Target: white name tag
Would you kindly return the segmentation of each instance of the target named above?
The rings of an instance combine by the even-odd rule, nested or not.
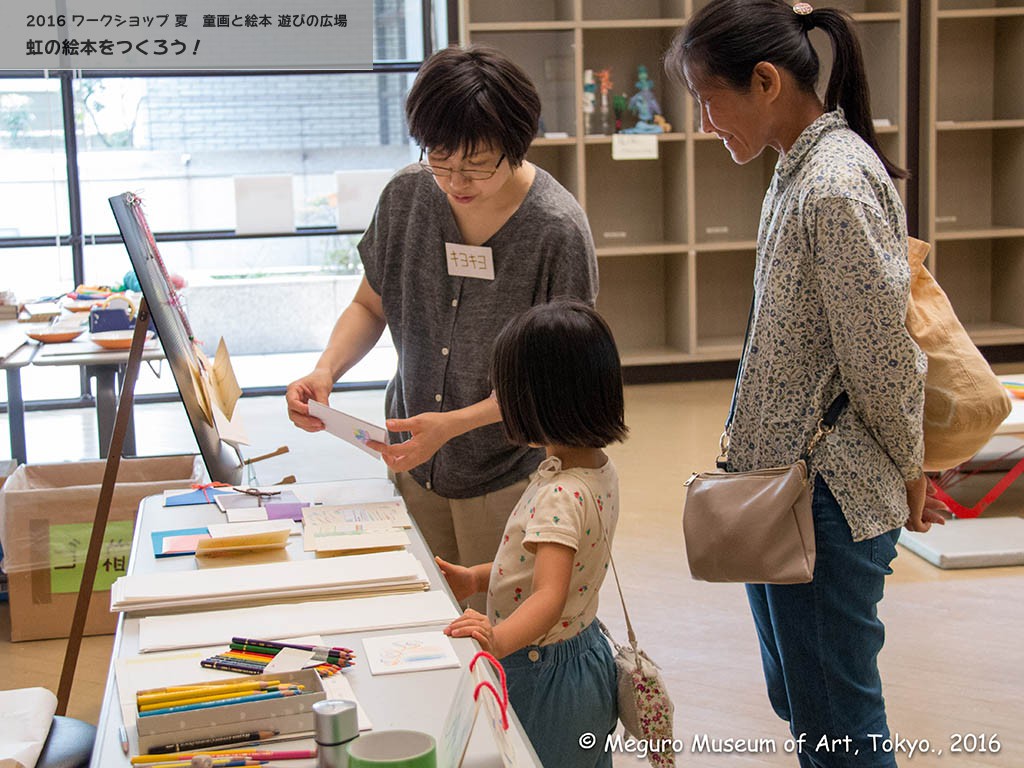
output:
[[[445,242],[448,275],[490,280],[494,280],[494,269],[492,249],[488,247],[459,244]]]

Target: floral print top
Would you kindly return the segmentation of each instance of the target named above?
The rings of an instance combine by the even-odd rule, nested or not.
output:
[[[905,212],[895,189],[877,155],[848,125],[841,110],[825,113],[802,132],[787,154],[780,158],[762,207],[754,281],[754,311],[730,429],[729,468],[740,471],[790,464],[801,455],[827,407],[843,388],[851,398],[833,433],[819,445],[811,461],[812,476],[820,471],[840,505],[855,541],[866,539],[902,525],[909,515],[904,482],[920,476],[923,457],[922,424],[926,359],[905,328],[909,283]]]
[[[609,566],[609,548],[613,539],[618,517],[618,475],[610,459],[599,469],[575,468],[562,470],[558,457],[548,457],[540,465],[509,518],[491,570],[487,601],[488,620],[495,626],[505,619],[531,595],[536,546],[540,542],[555,542],[576,551],[567,599],[560,619],[548,632],[531,644],[548,645],[574,637],[593,622],[597,612],[599,592]],[[607,545],[602,532],[602,525],[607,533]]]

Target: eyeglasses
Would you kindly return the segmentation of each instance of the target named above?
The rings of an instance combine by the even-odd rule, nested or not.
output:
[[[492,170],[472,169],[455,169],[443,166],[433,165],[423,159],[424,154],[424,150],[421,150],[419,164],[428,172],[436,177],[445,178],[450,177],[453,173],[457,173],[467,180],[476,181],[480,181],[489,179],[495,175],[506,156],[503,152]]]

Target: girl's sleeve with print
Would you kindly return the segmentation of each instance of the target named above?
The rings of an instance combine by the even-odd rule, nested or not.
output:
[[[523,545],[530,553],[535,553],[537,543],[557,543],[578,551],[582,537],[585,512],[585,503],[583,495],[573,482],[556,478],[541,489],[531,504],[523,513],[527,515]]]
[[[905,327],[909,287],[905,233],[895,233],[878,210],[860,201],[839,196],[820,200],[814,216],[815,269],[842,378],[852,406],[907,481],[920,476],[924,450],[922,425],[926,360]]]

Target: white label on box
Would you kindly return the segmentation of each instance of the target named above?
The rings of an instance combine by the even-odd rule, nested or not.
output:
[[[612,159],[617,160],[628,160],[659,159],[659,148],[657,134],[613,134],[612,139]]]

